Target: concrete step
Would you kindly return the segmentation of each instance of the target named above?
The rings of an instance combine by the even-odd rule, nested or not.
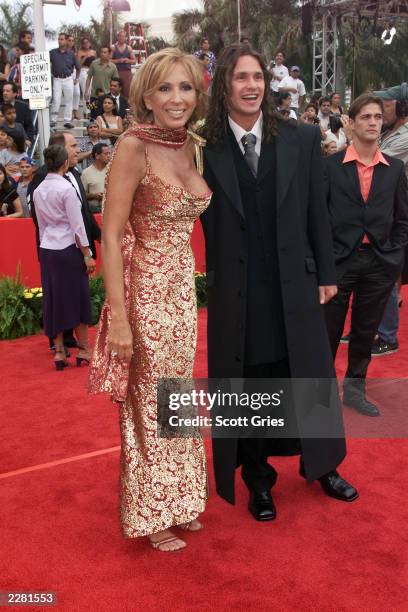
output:
[[[87,135],[86,134],[86,127],[76,125],[75,121],[70,123],[75,126],[74,128],[69,130],[75,137],[79,137]],[[64,122],[62,121],[57,121],[57,122],[56,126],[52,127],[51,130],[54,131],[64,131],[68,129],[64,127]]]
[[[90,119],[85,117],[83,111],[83,107],[84,106],[80,105],[79,110],[79,114],[81,119],[77,120],[75,119],[69,122],[75,127],[73,129],[69,130],[76,138],[79,137],[85,136],[87,132],[86,129]],[[51,128],[52,131],[63,131],[67,129],[64,126],[64,109],[65,105],[61,104],[59,111],[59,116],[57,121],[56,126]]]
[[[85,125],[87,124],[88,120],[86,116],[83,111],[84,111],[84,108],[81,104],[78,111],[81,118],[78,120],[73,120],[76,122],[86,122],[82,124]],[[59,114],[58,119],[59,121],[63,121],[64,113],[65,109],[65,105],[63,104],[62,103],[59,109]],[[89,118],[89,114],[88,112],[88,116]]]

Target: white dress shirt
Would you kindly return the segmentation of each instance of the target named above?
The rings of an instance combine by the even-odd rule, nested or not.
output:
[[[116,103],[117,110],[119,113],[120,109],[120,95],[114,96],[116,95],[110,94],[114,99]]]
[[[73,173],[69,170],[66,174],[66,175],[69,179],[69,181],[73,186],[77,194],[79,201],[82,207],[81,191],[77,180]]]
[[[262,111],[257,120],[251,129],[248,131],[244,129],[234,121],[233,121],[228,114],[228,119],[230,127],[234,135],[243,154],[245,154],[245,150],[241,139],[245,134],[252,133],[256,138],[255,151],[259,157],[260,156],[261,150],[262,139],[263,119]]]

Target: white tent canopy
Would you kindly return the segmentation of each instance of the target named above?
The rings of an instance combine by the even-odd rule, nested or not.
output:
[[[130,0],[129,2],[132,8],[131,14],[137,15],[138,20],[143,21],[152,18],[158,18],[171,17],[176,12],[189,9],[202,8],[202,2],[199,0]],[[85,3],[88,0],[84,0]]]
[[[174,13],[185,10],[202,8],[202,2],[199,0],[129,0],[132,11],[120,14],[128,21],[135,22],[143,21],[151,24],[151,29],[149,34],[153,36],[161,37],[170,42],[174,34],[172,27],[172,17]]]

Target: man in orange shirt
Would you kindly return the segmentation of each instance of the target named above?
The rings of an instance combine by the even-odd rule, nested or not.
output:
[[[352,143],[346,150],[325,158],[326,199],[330,217],[338,281],[338,294],[325,306],[326,320],[333,356],[335,358],[352,294],[353,300],[347,371],[345,376],[343,402],[366,416],[379,416],[378,407],[366,399],[365,386],[367,371],[371,358],[371,347],[387,301],[403,263],[404,247],[408,241],[408,196],[407,181],[402,161],[381,153],[378,146],[383,120],[383,101],[372,94],[363,94],[354,101],[349,110],[350,124],[352,131]]]

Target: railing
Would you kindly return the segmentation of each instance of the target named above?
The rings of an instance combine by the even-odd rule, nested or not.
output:
[[[33,122],[36,133],[34,140],[34,141],[31,145],[27,150],[27,154],[32,158],[33,158],[37,149],[39,141],[38,124],[38,112],[37,110],[34,116]]]

